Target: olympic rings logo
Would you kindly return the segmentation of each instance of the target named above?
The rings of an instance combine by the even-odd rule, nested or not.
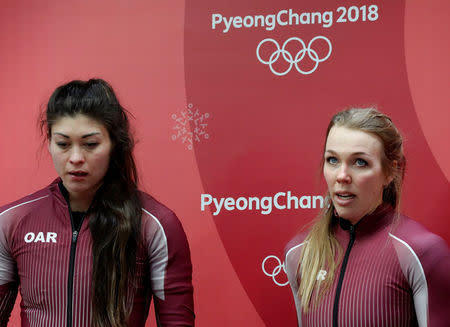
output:
[[[317,68],[320,62],[327,60],[330,56],[332,52],[332,45],[329,39],[324,36],[316,36],[306,45],[302,39],[295,37],[291,37],[284,42],[281,48],[276,40],[269,38],[263,40],[257,45],[256,53],[258,60],[262,63],[269,66],[272,73],[279,76],[283,76],[290,72],[290,71],[294,65],[298,72],[304,75],[308,75],[314,72]],[[328,45],[328,53],[323,58],[319,58],[317,51],[313,49],[313,43],[317,40],[324,40]],[[270,56],[268,60],[261,59],[260,52],[261,46],[266,43],[275,43],[276,49]],[[280,59],[280,55],[290,65],[286,70],[279,72],[274,69],[273,64]],[[302,70],[298,64],[305,58],[306,54],[315,64],[310,70]],[[295,54],[295,58],[285,47],[291,42],[298,42],[302,48]]]
[[[283,283],[279,282],[276,278],[281,272],[283,270],[286,274],[286,270],[285,266],[277,256],[273,255],[269,255],[263,260],[262,265],[262,270],[266,276],[271,277],[276,285],[280,286],[281,287],[288,285],[289,282],[287,281]],[[271,261],[275,260],[276,265],[273,269],[272,272],[268,272],[266,268],[266,264],[270,259]]]

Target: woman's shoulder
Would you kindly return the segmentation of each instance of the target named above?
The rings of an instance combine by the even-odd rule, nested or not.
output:
[[[46,199],[50,198],[52,193],[52,188],[54,188],[54,181],[51,184],[41,189],[23,197],[19,199],[4,205],[0,206],[0,215],[6,215],[9,213],[14,213],[25,212],[33,210],[40,205],[44,205]]]
[[[167,219],[175,215],[175,213],[165,205],[160,202],[148,193],[139,190],[140,201],[141,199],[142,210],[146,213],[155,217],[156,219],[161,220]]]
[[[417,221],[412,219],[405,215],[400,215],[397,226],[396,225],[390,235],[394,237],[407,243],[412,247],[419,249],[426,249],[434,246],[439,243],[445,243],[443,238],[427,229],[424,225]]]
[[[286,244],[285,249],[285,256],[292,255],[293,253],[298,251],[305,243],[305,241],[307,234],[306,232],[302,232],[297,234]]]
[[[140,191],[140,196],[143,214],[143,222],[147,229],[149,228],[154,229],[150,226],[156,225],[159,229],[165,233],[171,234],[175,234],[184,233],[183,228],[180,221],[175,213],[165,205],[160,202],[152,196],[150,194]]]
[[[189,256],[189,248],[186,235],[180,221],[174,212],[152,196],[144,192],[140,192],[140,196],[143,214],[142,217],[142,233],[144,241],[148,246],[152,254],[160,251],[166,255],[172,253],[184,253]]]
[[[410,254],[423,264],[434,262],[440,258],[450,258],[450,252],[446,241],[438,235],[430,231],[422,224],[404,215],[400,215],[398,223],[390,233],[391,238],[394,240],[396,247],[399,251]]]
[[[289,241],[285,247],[285,264],[287,271],[289,271],[297,269],[298,264],[303,246],[305,245],[305,241],[307,234],[306,232],[301,232],[296,235]]]
[[[53,183],[48,186],[35,192],[21,198],[6,205],[0,206],[0,232],[1,234],[10,236],[15,233],[19,225],[27,219],[34,220],[37,214],[42,213],[48,210],[53,206],[48,204],[52,197],[52,192],[51,190]]]

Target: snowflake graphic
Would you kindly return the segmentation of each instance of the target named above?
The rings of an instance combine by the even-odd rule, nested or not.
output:
[[[193,104],[188,104],[187,108],[183,109],[180,113],[180,117],[176,114],[172,114],[172,118],[176,124],[173,128],[174,133],[172,136],[172,140],[175,141],[179,139],[185,144],[189,150],[193,149],[193,142],[199,142],[203,139],[208,139],[209,135],[206,130],[208,125],[207,120],[210,116],[210,113],[201,113],[198,108],[194,108]],[[189,126],[190,122],[193,122],[192,131]]]

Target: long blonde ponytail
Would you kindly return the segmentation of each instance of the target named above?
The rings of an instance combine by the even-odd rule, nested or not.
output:
[[[331,227],[332,214],[334,209],[332,205],[322,211],[322,213],[312,227],[305,241],[306,241],[302,251],[299,263],[298,270],[299,275],[302,276],[300,286],[298,292],[298,297],[302,299],[302,306],[305,312],[307,312],[315,289],[316,291],[316,299],[315,303],[318,303],[323,294],[329,290],[334,279],[334,275],[341,256],[342,250],[332,232]],[[327,268],[327,274],[324,280],[316,278],[318,277],[320,270]]]

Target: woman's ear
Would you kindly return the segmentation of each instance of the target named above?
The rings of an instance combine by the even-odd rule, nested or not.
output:
[[[394,173],[397,171],[398,167],[398,161],[396,160],[395,159],[392,163],[392,171],[390,175],[386,177],[386,182],[384,186],[386,187],[393,181],[396,174]]]

